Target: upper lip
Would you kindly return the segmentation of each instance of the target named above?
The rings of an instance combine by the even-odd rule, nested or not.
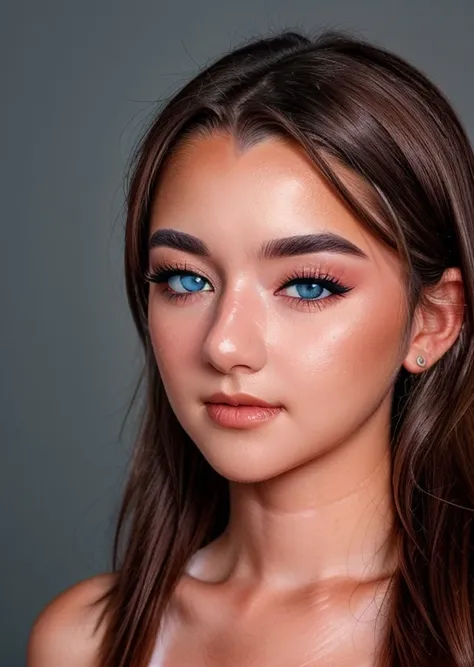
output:
[[[270,403],[249,394],[241,393],[230,395],[220,392],[211,395],[205,402],[212,403],[222,403],[234,406],[242,405],[266,407],[271,408],[280,407],[279,405]]]

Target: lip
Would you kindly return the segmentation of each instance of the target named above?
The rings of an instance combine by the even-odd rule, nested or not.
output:
[[[250,429],[258,427],[269,421],[273,420],[282,410],[281,406],[271,408],[260,405],[244,405],[242,404],[235,406],[223,403],[206,403],[206,409],[208,417],[216,424],[221,427],[231,429]]]
[[[213,394],[203,402],[207,404],[223,404],[236,407],[241,406],[250,406],[268,408],[272,409],[281,408],[282,406],[274,403],[270,403],[252,395],[241,393],[230,395],[220,392]]]

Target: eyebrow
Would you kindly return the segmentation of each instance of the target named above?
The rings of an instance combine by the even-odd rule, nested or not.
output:
[[[314,253],[324,252],[345,254],[361,258],[369,259],[364,251],[347,239],[331,232],[322,232],[314,234],[298,235],[270,240],[264,243],[257,253],[257,259],[272,259]],[[171,229],[159,229],[152,234],[149,241],[149,250],[158,247],[168,247],[202,257],[210,257],[211,253],[207,245],[197,237],[187,233]]]

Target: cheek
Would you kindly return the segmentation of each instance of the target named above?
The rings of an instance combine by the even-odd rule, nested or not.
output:
[[[363,400],[375,399],[388,388],[397,365],[398,346],[403,326],[401,303],[398,292],[389,295],[387,289],[379,287],[381,293],[361,290],[360,296],[352,295],[311,314],[296,313],[290,309],[282,310],[280,306],[268,319],[265,334],[268,350],[267,367],[260,370],[263,390],[268,383],[277,383],[279,390],[275,397],[294,406],[306,405],[311,401],[322,401],[327,405],[346,397],[354,403],[355,393]],[[200,365],[202,343],[208,324],[205,313],[201,310],[190,312],[189,307],[155,305],[151,299],[148,314],[149,329],[157,366],[168,392],[176,395],[178,402],[180,394],[187,394],[193,384],[193,376],[203,371]]]
[[[341,302],[297,326],[282,328],[275,349],[278,371],[282,372],[281,380],[290,400],[306,406],[312,401],[323,401],[326,406],[337,405],[337,401],[347,399],[354,406],[356,396],[365,401],[374,402],[387,391],[398,369],[400,339],[402,334],[403,323],[397,301],[396,307],[384,305],[380,301],[361,297]]]
[[[190,361],[196,359],[199,352],[199,338],[196,334],[196,326],[189,327],[189,316],[186,317],[185,309],[174,307],[168,309],[155,307],[151,304],[148,310],[148,325],[155,358],[161,376],[165,384],[179,384],[182,379],[189,375]]]

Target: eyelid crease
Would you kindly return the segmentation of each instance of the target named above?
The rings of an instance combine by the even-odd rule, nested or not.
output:
[[[354,288],[347,284],[341,279],[336,278],[330,271],[305,266],[300,269],[294,269],[291,273],[287,274],[284,280],[280,282],[277,289],[277,293],[286,287],[296,284],[303,284],[312,280],[320,284],[331,291],[335,294],[342,294],[350,291]],[[203,272],[194,269],[186,263],[170,263],[166,262],[158,266],[152,270],[147,270],[144,275],[145,282],[163,283],[176,275],[189,276],[197,276],[204,279],[213,287],[211,279]]]
[[[168,262],[159,263],[155,268],[145,270],[143,277],[144,282],[157,282],[156,277],[159,276],[164,276],[166,273],[168,278],[172,275],[178,274],[195,275],[202,277],[209,281],[212,285],[212,280],[205,272],[200,269],[195,268],[185,262],[181,263]]]
[[[295,270],[286,277],[284,282],[280,284],[275,294],[279,294],[279,299],[284,299],[290,307],[310,313],[316,309],[320,311],[339,299],[344,298],[354,288],[344,284],[327,272],[323,272],[319,269],[305,268],[301,270]],[[201,293],[213,292],[212,282],[202,272],[193,270],[189,265],[177,263],[173,264],[165,263],[151,271],[146,271],[144,277],[146,281],[164,284],[172,277],[179,275],[186,276],[195,276],[203,278],[211,285],[212,290],[201,290],[186,292],[176,292],[168,285],[162,291],[162,296],[177,306],[183,306]],[[297,283],[304,283],[312,281],[318,283],[330,292],[328,297],[313,299],[300,298],[281,294],[283,290]]]

